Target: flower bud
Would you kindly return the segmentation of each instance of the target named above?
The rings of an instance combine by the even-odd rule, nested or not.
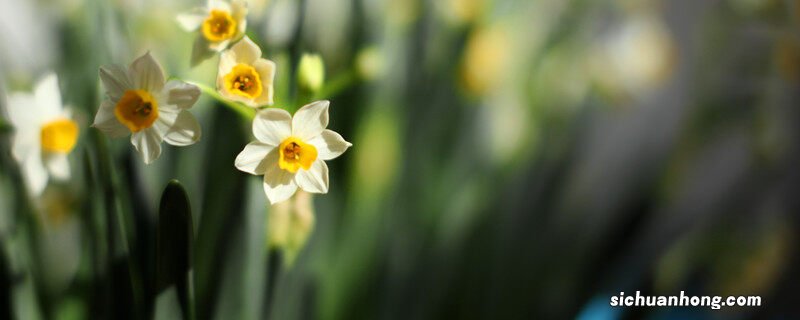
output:
[[[372,80],[381,76],[384,70],[383,56],[377,47],[368,47],[359,51],[356,58],[356,63],[357,71],[360,77],[366,80]]]
[[[299,189],[298,192],[290,199],[271,206],[267,225],[268,245],[271,249],[283,250],[286,265],[291,265],[299,252],[301,251],[313,229],[314,223],[314,212],[312,202],[312,195]]]
[[[299,63],[297,80],[300,87],[308,90],[313,93],[318,92],[324,83],[325,75],[325,70],[323,61],[321,56],[317,54],[303,54]]]

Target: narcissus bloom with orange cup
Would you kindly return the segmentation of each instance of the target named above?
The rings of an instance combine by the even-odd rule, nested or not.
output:
[[[45,76],[35,85],[33,94],[21,93],[14,93],[7,96],[6,106],[9,121],[14,128],[14,134],[12,140],[12,155],[18,162],[29,192],[35,196],[40,195],[45,188],[50,177],[59,180],[67,180],[70,176],[70,170],[68,156],[75,146],[79,135],[79,126],[71,117],[71,112],[62,105],[57,76],[51,73]]]
[[[273,104],[273,81],[276,69],[275,63],[261,57],[262,51],[250,38],[246,36],[229,49],[223,52],[220,57],[216,82],[217,89],[222,96],[229,100],[243,103],[254,108]]]
[[[227,48],[232,43],[239,39],[244,35],[247,26],[247,22],[246,18],[248,11],[246,2],[242,0],[225,1],[213,0],[209,0],[205,7],[196,8],[186,13],[178,15],[177,19],[182,28],[188,31],[198,31],[193,50],[192,57],[192,63],[193,65],[212,55],[208,53],[219,52]]]
[[[299,188],[310,193],[328,193],[328,168],[325,161],[336,158],[345,152],[352,144],[344,140],[340,134],[326,128],[329,120],[328,110],[329,101],[317,101],[306,105],[297,111],[293,118],[287,111],[277,108],[269,108],[259,112],[253,122],[253,133],[257,140],[248,144],[235,160],[235,165],[239,170],[256,175],[264,175],[263,185],[267,197],[272,205],[290,198]]]
[[[134,61],[127,69],[118,65],[102,66],[99,75],[108,96],[102,103],[96,115],[93,126],[112,137],[120,137],[131,134],[131,143],[140,154],[147,165],[161,155],[161,141],[177,146],[185,146],[193,144],[200,139],[201,129],[195,117],[187,110],[195,104],[201,92],[198,87],[178,80],[166,81],[160,65],[149,52]]]

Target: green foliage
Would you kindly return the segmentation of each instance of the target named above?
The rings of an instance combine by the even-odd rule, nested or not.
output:
[[[156,295],[160,294],[171,288],[175,288],[178,301],[185,319],[193,319],[190,315],[192,311],[191,296],[191,267],[194,238],[191,208],[185,190],[177,180],[170,181],[162,194],[156,231]]]
[[[574,318],[613,292],[632,287],[666,291],[690,288],[714,295],[731,288],[791,300],[798,269],[793,234],[797,234],[798,146],[797,85],[800,81],[797,3],[790,1],[688,1],[488,0],[436,1],[293,0],[251,1],[247,33],[276,65],[274,106],[292,112],[312,100],[331,99],[329,127],[353,143],[353,148],[328,164],[330,193],[268,205],[262,180],[234,167],[236,156],[252,138],[252,121],[258,110],[224,99],[217,91],[218,53],[193,48],[197,34],[179,30],[174,15],[200,2],[73,0],[69,1],[9,1],[9,11],[36,14],[12,29],[27,31],[19,37],[0,37],[2,89],[27,87],[43,67],[58,72],[64,101],[73,108],[81,130],[77,148],[70,155],[71,179],[49,182],[45,197],[28,195],[23,168],[12,152],[15,129],[0,111],[0,319],[461,319]],[[164,143],[161,158],[149,165],[142,164],[128,137],[112,139],[90,126],[103,97],[97,67],[127,61],[149,50],[173,79],[197,83],[203,94],[191,110],[202,126],[202,138],[196,145],[177,147]],[[662,37],[636,37],[641,21],[661,26]],[[773,300],[763,311],[780,318],[784,301]],[[621,317],[664,317],[655,310],[636,310]],[[319,52],[321,59],[302,68],[300,60],[308,52]],[[34,39],[27,46],[7,47],[7,39]],[[723,315],[754,316],[751,310],[731,310]],[[668,39],[650,47],[652,39]]]

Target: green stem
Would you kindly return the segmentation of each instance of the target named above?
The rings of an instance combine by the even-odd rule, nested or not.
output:
[[[340,74],[332,80],[327,82],[323,88],[314,96],[314,100],[329,99],[335,96],[351,86],[359,79],[355,71],[352,69]]]
[[[11,130],[12,129],[11,125],[4,120],[5,119],[0,119],[0,133],[3,133]]]
[[[247,121],[251,121],[255,118],[256,110],[245,106],[239,103],[228,100],[221,96],[215,89],[200,83],[190,82],[199,87],[202,92],[209,96],[213,98],[241,116]]]

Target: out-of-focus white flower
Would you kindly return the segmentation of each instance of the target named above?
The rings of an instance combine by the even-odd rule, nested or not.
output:
[[[196,8],[189,12],[178,15],[177,19],[182,28],[188,31],[198,31],[192,55],[192,65],[196,64],[211,55],[208,53],[219,52],[227,48],[229,44],[243,36],[245,32],[247,23],[246,17],[248,11],[246,2],[242,0],[225,1],[209,0],[205,7]]]
[[[161,141],[177,146],[185,146],[193,144],[198,141],[201,135],[201,129],[195,117],[188,111],[198,99],[200,92],[199,87],[177,80],[166,81],[159,63],[148,52],[134,61],[127,69],[118,65],[102,66],[98,74],[106,90],[107,98],[102,102],[95,118],[93,126],[112,137],[122,137],[131,133],[131,142],[147,164],[158,158],[161,153]]]
[[[272,48],[284,48],[288,46],[297,27],[298,21],[297,12],[299,4],[297,0],[275,0],[270,5],[269,10],[264,13],[263,33],[265,36],[266,45]]]
[[[73,149],[77,141],[79,133],[78,123],[71,119],[71,112],[63,108],[56,74],[47,75],[35,85],[34,94],[15,93],[8,96],[7,105],[9,120],[15,128],[12,151],[13,156],[21,164],[22,174],[32,195],[40,195],[46,186],[49,176],[62,181],[70,178],[70,170],[67,156]]]
[[[0,10],[0,65],[5,79],[9,79],[9,76],[26,76],[34,70],[34,74],[44,73],[45,66],[52,65],[56,57],[60,56],[61,52],[58,48],[58,31],[57,26],[61,23],[58,16],[56,16],[57,10],[45,10],[44,3],[37,1],[2,1],[2,10]]]
[[[262,51],[250,38],[245,36],[242,40],[238,42],[229,49],[223,52],[220,58],[217,77],[217,89],[223,97],[230,100],[240,102],[254,108],[273,104],[273,83],[276,67],[275,63],[269,60],[261,58]]]
[[[670,75],[675,62],[674,42],[668,28],[658,17],[647,14],[639,14],[630,18],[612,34],[600,44],[601,49],[592,62],[601,83],[612,89],[618,88],[630,94],[638,94],[661,85]]]
[[[278,108],[270,108],[259,112],[253,123],[253,133],[257,140],[248,144],[235,160],[235,165],[239,170],[256,175],[264,175],[264,187],[267,198],[273,204],[286,200],[294,194],[298,187],[309,193],[328,193],[328,168],[324,160],[331,160],[343,154],[352,144],[346,141],[336,132],[326,129],[329,118],[328,113],[329,101],[316,101],[303,107],[296,112],[294,118],[286,111]]]

